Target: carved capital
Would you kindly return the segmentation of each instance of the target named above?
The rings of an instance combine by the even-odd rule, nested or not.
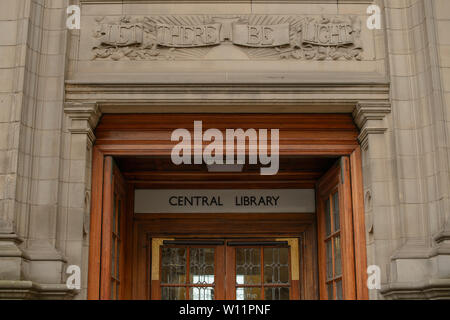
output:
[[[74,103],[70,102],[65,104],[65,112],[68,116],[70,120],[68,130],[73,134],[86,134],[88,137],[91,144],[93,144],[95,140],[94,130],[97,125],[99,120],[101,116],[101,112],[98,105],[95,103]]]
[[[360,130],[360,135],[357,137],[363,149],[367,148],[369,134],[382,134],[388,129],[384,121],[385,116],[391,112],[391,104],[387,101],[361,101],[357,103],[357,104],[353,112],[353,116],[355,123]]]

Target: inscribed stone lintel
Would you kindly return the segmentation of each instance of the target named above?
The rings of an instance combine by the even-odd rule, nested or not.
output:
[[[246,15],[232,16],[190,15],[170,15],[166,16],[147,16],[114,18],[110,17],[96,17],[97,24],[94,34],[93,60],[182,60],[205,59],[217,48],[226,47],[225,56],[234,50],[241,52],[251,59],[269,60],[284,59],[313,60],[362,60],[361,27],[361,20],[354,16],[315,17],[291,15]]]

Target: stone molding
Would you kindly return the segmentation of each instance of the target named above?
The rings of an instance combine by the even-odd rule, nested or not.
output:
[[[73,134],[87,134],[89,141],[91,147],[95,141],[94,131],[101,116],[101,113],[97,104],[97,103],[75,103],[65,103],[64,113],[68,115],[70,122],[68,126],[68,131]]]
[[[391,112],[391,104],[387,101],[361,101],[357,103],[357,104],[353,112],[354,121],[360,130],[360,133],[358,137],[358,141],[360,142],[362,148],[366,149],[368,145],[368,138],[370,134],[383,134],[388,128],[384,121],[385,116]]]
[[[438,281],[434,280],[425,281],[417,283],[412,284],[400,283],[392,283],[388,285],[383,285],[381,291],[381,292],[386,299],[393,300],[403,300],[444,299],[450,299],[450,279],[443,279]]]
[[[17,234],[13,233],[5,234],[1,234],[0,232],[0,257],[23,257],[23,253],[19,246],[23,241]]]
[[[22,281],[0,280],[0,299],[41,299],[45,300],[49,299],[54,300],[54,299],[58,300],[71,299],[76,295],[77,291],[72,289],[68,289],[65,284],[41,284],[31,281]]]

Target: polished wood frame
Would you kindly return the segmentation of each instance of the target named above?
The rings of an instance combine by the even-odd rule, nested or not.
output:
[[[191,115],[187,114],[179,115],[150,114],[142,115],[104,115],[96,133],[97,141],[93,149],[91,214],[88,285],[88,299],[102,299],[101,258],[109,253],[102,250],[102,242],[103,204],[105,156],[122,156],[169,155],[174,143],[170,141],[170,134],[173,128],[191,128],[193,119],[204,119],[204,129],[211,128],[280,128],[280,155],[299,156],[346,156],[348,164],[347,168],[351,182],[348,194],[353,208],[349,214],[353,221],[353,232],[348,235],[350,241],[354,242],[354,259],[348,263],[354,264],[355,293],[352,297],[359,299],[368,299],[367,287],[365,232],[362,180],[361,153],[356,139],[358,134],[353,124],[351,115],[343,114],[279,114],[235,115],[207,114]],[[127,246],[124,251],[125,268],[124,291],[122,298],[127,299],[144,298],[150,296],[147,288],[132,285],[139,281],[149,282],[146,260],[151,250],[148,245],[148,235],[145,231],[147,224],[143,221],[134,221],[132,216],[128,215],[126,225]],[[304,280],[301,297],[307,299],[317,298],[310,292],[318,292],[316,276],[316,262],[312,258],[309,262],[301,260],[301,274]],[[315,247],[307,246],[306,243],[314,243],[317,238],[314,216],[311,224],[306,224],[300,247],[303,255],[312,256],[317,252]],[[127,197],[128,211],[133,209],[132,197]],[[128,195],[134,190],[134,186],[126,185]],[[299,236],[288,234],[282,236]]]
[[[326,199],[329,199],[331,194],[338,192],[339,199],[340,231],[342,271],[343,299],[356,299],[355,282],[354,252],[353,221],[350,182],[350,178],[349,157],[341,157],[339,163],[335,165],[318,181],[316,191],[317,203],[318,241],[320,296],[321,299],[328,299],[326,287],[327,280],[326,273],[326,255],[325,240],[326,236],[325,225],[325,212],[324,203]],[[332,260],[334,260],[334,251],[333,256]]]

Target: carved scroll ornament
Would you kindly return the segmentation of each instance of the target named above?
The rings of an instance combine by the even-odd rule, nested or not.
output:
[[[237,16],[210,16],[196,15],[194,16],[169,16],[123,17],[117,20],[102,17],[96,18],[97,25],[93,36],[96,43],[93,49],[93,59],[132,60],[176,60],[207,59],[208,53],[214,48],[224,45],[233,46],[233,50],[240,50],[250,59],[272,60],[277,59],[322,60],[361,60],[363,50],[360,40],[361,24],[359,19],[352,16],[327,18],[319,17],[255,15]]]

